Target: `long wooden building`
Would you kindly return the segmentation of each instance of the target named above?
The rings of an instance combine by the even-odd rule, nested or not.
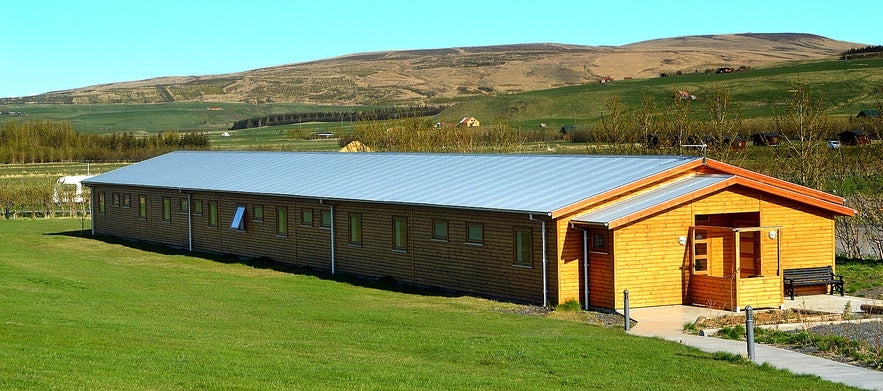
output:
[[[834,217],[855,215],[842,198],[712,160],[679,156],[501,155],[357,153],[173,152],[84,180],[93,193],[93,233],[206,251],[260,257],[331,271],[371,277],[390,277],[402,282],[549,306],[576,299],[586,307],[621,308],[624,289],[629,290],[631,307],[692,304],[729,309],[775,307],[783,303],[782,269],[835,265]],[[821,287],[797,293],[821,292]]]

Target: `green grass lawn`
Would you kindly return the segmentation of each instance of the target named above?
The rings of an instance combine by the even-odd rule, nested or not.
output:
[[[837,274],[843,275],[845,282],[844,288],[846,293],[853,294],[866,289],[877,288],[883,286],[883,260],[873,259],[849,259],[838,257],[837,262]],[[883,299],[883,296],[878,297],[875,294],[874,299]]]
[[[390,389],[845,389],[840,385],[750,364],[721,355],[713,356],[673,342],[631,336],[617,330],[568,321],[517,315],[498,310],[512,305],[467,297],[451,297],[376,289],[368,285],[255,267],[223,257],[192,255],[167,249],[94,238],[80,231],[80,220],[0,220],[0,389]]]

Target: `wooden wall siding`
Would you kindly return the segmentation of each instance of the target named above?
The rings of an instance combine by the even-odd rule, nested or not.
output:
[[[687,234],[693,219],[689,205],[668,210],[626,225],[614,230],[613,253],[615,268],[615,298],[616,308],[622,308],[622,291],[628,289],[630,294],[630,306],[641,307],[677,304],[684,303],[689,270],[685,262],[686,247],[678,243],[679,236]]]
[[[585,281],[583,262],[583,231],[571,228],[570,225],[570,219],[558,219],[555,224],[557,241],[556,249],[558,256],[549,258],[557,261],[558,277],[558,284],[557,289],[559,293],[559,299],[561,303],[571,300],[575,300],[581,303],[585,303],[583,296],[584,292],[583,281]]]
[[[335,247],[335,270],[369,277],[390,277],[404,282],[520,301],[543,304],[541,221],[531,221],[529,215],[456,210],[446,208],[414,207],[339,202],[334,205]],[[321,211],[330,209],[316,200],[194,191],[190,200],[203,200],[203,214],[192,216],[193,249],[255,257],[262,257],[327,270],[331,268],[330,229],[321,227]],[[179,201],[187,195],[168,190],[99,186],[94,191],[107,193],[106,214],[94,216],[95,233],[184,247],[188,246],[187,213],[179,213]],[[547,219],[548,297],[550,304],[559,304],[556,224]],[[532,233],[532,266],[515,266],[514,231],[516,227],[530,229]],[[393,217],[407,217],[408,231],[406,252],[393,249]],[[362,215],[362,246],[355,246],[348,243],[350,212]],[[484,245],[478,246],[466,243],[466,222],[484,223]],[[288,235],[280,238],[276,231],[276,208],[287,207]],[[449,241],[432,240],[432,223],[448,220]],[[110,202],[112,192],[132,194],[132,208],[112,207]],[[229,228],[239,205],[246,206],[245,230],[240,231]],[[148,219],[138,219],[137,197],[140,193],[148,196]],[[171,198],[172,212],[170,223],[162,222],[162,197]],[[218,202],[218,227],[209,227],[209,201]],[[313,209],[313,224],[307,226],[301,224],[301,208]],[[263,205],[263,221],[253,221],[252,211],[255,204]]]
[[[774,276],[763,277],[741,278],[738,283],[739,288],[738,291],[737,304],[740,309],[743,309],[750,304],[754,308],[771,308],[778,307],[783,301],[783,293],[782,276]]]
[[[693,275],[691,281],[691,303],[715,309],[724,309],[733,310],[735,302],[735,290],[733,286],[733,280],[728,278],[702,275]]]
[[[762,225],[780,225],[784,226],[780,233],[782,251],[781,255],[782,269],[828,266],[834,266],[835,256],[834,220],[830,212],[822,211],[784,198],[768,196],[764,201],[764,211],[762,215]],[[825,292],[825,287],[802,287],[795,292],[799,294],[812,294]]]

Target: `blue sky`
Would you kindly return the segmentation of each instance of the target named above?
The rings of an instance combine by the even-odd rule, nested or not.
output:
[[[30,0],[3,3],[0,9],[0,97],[19,96],[113,82],[137,80],[165,76],[220,74],[370,51],[435,48],[545,42],[590,45],[622,45],[651,39],[705,34],[798,32],[816,34],[839,40],[876,45],[883,44],[883,30],[871,14],[879,14],[880,0],[836,1],[740,0],[717,2],[706,0],[600,2],[591,0],[523,1],[345,1],[329,0],[295,1],[154,0],[148,1]]]

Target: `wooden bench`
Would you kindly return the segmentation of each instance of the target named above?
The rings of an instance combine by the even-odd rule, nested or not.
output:
[[[792,300],[794,300],[794,295],[795,287],[823,285],[830,286],[829,294],[833,295],[835,291],[839,292],[842,297],[844,294],[844,282],[842,276],[834,274],[831,266],[808,268],[794,269],[786,269],[783,271],[784,291],[785,295],[789,295]]]

